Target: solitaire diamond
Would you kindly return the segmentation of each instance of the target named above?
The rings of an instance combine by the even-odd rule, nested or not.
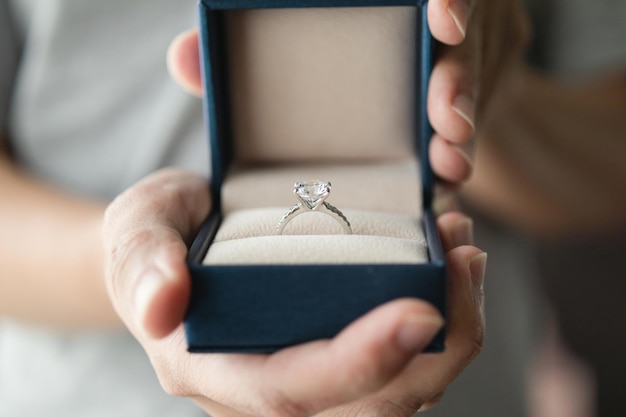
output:
[[[340,224],[345,234],[353,234],[350,223],[343,213],[337,208],[325,201],[330,193],[331,186],[330,182],[315,180],[314,181],[296,182],[294,185],[293,191],[299,202],[288,210],[281,218],[276,225],[276,230],[279,235],[282,234],[285,227],[292,219],[301,214],[312,211],[316,211],[327,215],[331,217]]]
[[[314,181],[296,182],[294,185],[294,192],[301,201],[311,210],[315,210],[328,196],[330,192],[331,186],[330,182],[316,180]]]

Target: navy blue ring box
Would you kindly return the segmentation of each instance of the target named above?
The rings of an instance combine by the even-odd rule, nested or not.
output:
[[[213,208],[191,246],[188,260],[192,283],[191,297],[185,323],[189,352],[270,352],[292,345],[318,339],[332,338],[352,321],[379,305],[397,298],[414,297],[429,301],[446,316],[446,272],[444,256],[431,207],[434,178],[428,160],[428,145],[432,132],[426,113],[427,88],[432,67],[433,43],[426,20],[426,1],[384,0],[200,0],[199,5],[201,41],[201,57],[205,97],[205,113],[211,145]],[[225,20],[225,13],[232,9],[366,7],[394,6],[415,6],[417,10],[415,113],[414,133],[415,151],[420,157],[423,213],[422,221],[428,249],[428,262],[424,264],[243,265],[202,265],[203,260],[213,241],[222,221],[222,186],[233,158],[230,118]],[[442,329],[426,350],[433,352],[443,351],[445,333]]]

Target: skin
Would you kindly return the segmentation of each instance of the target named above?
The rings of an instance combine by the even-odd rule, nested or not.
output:
[[[55,189],[17,167],[6,154],[0,152],[0,187],[3,191],[3,197],[0,201],[0,291],[0,315],[20,320],[68,329],[81,328],[120,328],[121,322],[110,306],[103,279],[102,232],[102,222],[105,205],[99,202],[87,201]]]
[[[405,299],[388,303],[362,317],[334,339],[289,348],[272,355],[187,355],[180,325],[189,293],[189,277],[184,263],[187,243],[211,206],[205,180],[183,171],[165,170],[153,174],[121,194],[109,207],[52,189],[42,181],[21,170],[4,151],[0,161],[0,186],[5,197],[0,203],[0,277],[0,298],[0,315],[63,328],[128,328],[144,347],[166,392],[191,398],[215,416],[258,416],[359,415],[407,415],[436,403],[447,386],[481,349],[483,331],[482,288],[486,255],[472,244],[471,220],[460,213],[448,213],[439,219],[450,271],[450,308],[446,354],[428,356],[420,353],[444,322],[433,307],[419,300]],[[430,156],[434,170],[443,179],[455,184],[467,179],[472,169],[470,146],[483,100],[481,80],[487,76],[482,65],[468,65],[491,53],[475,34],[512,27],[508,19],[488,20],[476,1],[450,0],[430,0],[429,21],[434,36],[444,44],[432,77],[428,112],[435,130]],[[173,77],[192,93],[201,94],[195,31],[181,35],[169,50],[168,61]]]

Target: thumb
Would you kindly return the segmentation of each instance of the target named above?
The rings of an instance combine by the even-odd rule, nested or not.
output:
[[[166,227],[156,226],[153,230],[134,233],[129,237],[129,243],[117,249],[120,255],[114,257],[112,270],[114,274],[107,274],[111,282],[112,298],[116,309],[129,328],[152,338],[160,338],[166,336],[179,325],[184,316],[189,296],[190,287],[188,274],[185,264],[187,250],[179,234]]]
[[[443,325],[443,319],[435,308],[423,301],[412,299],[399,299],[380,306],[351,324],[333,339],[313,342],[280,351],[268,358],[265,369],[271,371],[272,378],[271,383],[264,383],[267,398],[279,398],[277,408],[303,411],[297,414],[309,415],[362,398],[379,390],[399,375],[408,363],[424,349]]]
[[[106,283],[114,307],[129,329],[151,337],[164,337],[178,326],[184,316],[190,289],[190,283],[186,262],[187,249],[185,241],[195,231],[206,214],[210,204],[206,180],[193,174],[175,170],[164,170],[141,181],[116,198],[106,210],[103,231],[105,249]]]

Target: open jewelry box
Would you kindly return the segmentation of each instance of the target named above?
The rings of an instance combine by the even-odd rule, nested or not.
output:
[[[428,161],[428,143],[432,133],[426,114],[426,94],[432,63],[433,42],[426,21],[426,1],[384,0],[203,0],[199,2],[205,110],[211,146],[213,208],[190,248],[189,265],[193,287],[185,327],[190,352],[270,352],[298,343],[333,337],[352,321],[379,305],[396,298],[413,297],[427,300],[446,315],[446,275],[444,257],[431,208],[434,177]],[[304,180],[331,181],[333,189],[326,202],[339,209],[342,216],[326,216],[314,210],[292,218],[279,234],[276,225],[298,201],[292,191],[293,183]],[[442,351],[444,330],[429,345],[428,351]],[[343,233],[348,220],[353,234]]]

